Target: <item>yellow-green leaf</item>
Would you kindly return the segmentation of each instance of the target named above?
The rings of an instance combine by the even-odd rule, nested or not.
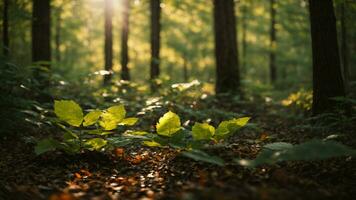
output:
[[[85,147],[86,145],[88,149],[93,150],[99,150],[107,144],[107,141],[101,138],[92,138],[94,139],[90,139],[85,142]]]
[[[143,141],[143,144],[150,147],[158,147],[163,146],[161,144],[154,141]]]
[[[83,120],[83,113],[81,108],[78,104],[71,100],[62,100],[58,101],[55,101],[54,106],[54,111],[58,118],[64,121],[73,126],[78,127],[80,126]]]
[[[118,122],[116,117],[112,114],[108,112],[104,112],[106,113],[102,113],[101,118],[100,122],[99,120],[99,125],[105,130],[113,130],[117,128],[117,126]]]
[[[124,125],[131,126],[135,124],[136,124],[136,123],[138,120],[138,118],[126,118],[122,120],[119,124],[120,125]]]
[[[127,133],[131,135],[136,135],[140,136],[150,134],[148,132],[144,131],[132,131]]]
[[[245,126],[248,122],[250,119],[250,117],[241,117],[243,118],[234,119],[233,122],[237,125],[241,127]]]
[[[157,132],[157,134],[170,137],[175,133],[181,129],[181,124],[180,119],[178,115],[170,111],[169,111],[160,118],[159,121],[156,126]]]
[[[208,140],[212,138],[215,132],[215,128],[212,126],[206,123],[195,123],[193,127],[192,128],[192,135],[194,140]]]
[[[221,122],[216,130],[215,135],[214,137],[217,139],[223,139],[230,135],[234,133],[239,129],[247,124],[250,118],[251,117],[244,117],[242,118],[234,119],[226,121]]]
[[[107,109],[107,112],[113,115],[113,116],[116,120],[118,124],[120,122],[125,118],[126,114],[126,111],[124,107],[124,105],[116,105],[118,106],[113,106]]]
[[[100,117],[102,113],[102,112],[98,110],[95,110],[90,112],[86,115],[85,115],[84,119],[83,126],[88,126],[92,125],[96,123]]]

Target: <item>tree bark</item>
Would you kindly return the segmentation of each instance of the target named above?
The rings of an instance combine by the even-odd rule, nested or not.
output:
[[[130,4],[129,0],[123,0],[122,4],[123,14],[122,30],[121,41],[121,67],[122,65],[121,78],[123,80],[130,80],[130,75],[128,65],[129,60],[128,49],[128,44],[129,24],[129,18],[130,8]]]
[[[160,20],[161,11],[160,4],[160,0],[150,0],[150,4],[151,16],[150,18],[151,22],[151,58],[150,77],[151,81],[152,81],[158,77],[160,73],[160,67],[159,69],[160,59],[160,55],[159,57],[160,51],[160,31],[161,27]]]
[[[184,82],[188,82],[189,77],[188,76],[188,62],[186,56],[183,56],[183,74]]]
[[[349,47],[347,41],[348,43],[347,23],[346,11],[347,5],[346,6],[347,2],[346,0],[342,2],[341,7],[341,46],[342,60],[343,68],[344,80],[345,88],[348,89],[349,89],[348,84],[350,78],[349,63]]]
[[[242,28],[242,60],[241,73],[244,74],[245,74],[247,70],[246,67],[247,59],[246,61],[247,55],[247,21],[247,6],[248,5],[244,4],[242,6],[242,16],[241,20]]]
[[[51,56],[50,35],[50,26],[51,18],[50,20],[51,13],[50,4],[50,0],[33,0],[32,24],[32,62],[39,62],[41,61],[40,65],[49,69],[50,67]],[[41,69],[37,69],[35,72],[35,76],[42,86],[48,86],[49,82],[49,73]]]
[[[269,61],[270,75],[270,80],[273,85],[275,83],[277,78],[276,61],[276,19],[276,4],[275,0],[270,0],[270,11],[271,17],[270,36],[270,53],[269,57],[270,57]]]
[[[316,115],[332,111],[336,108],[336,102],[330,98],[341,96],[344,97],[345,95],[344,83],[342,77],[340,61],[338,47],[337,38],[336,21],[333,4],[333,0],[309,0],[312,44],[313,62],[313,114]]]
[[[59,63],[61,59],[60,45],[61,33],[61,15],[62,9],[60,6],[57,10],[56,22],[55,35],[55,58],[57,63]]]
[[[216,86],[215,88],[216,94],[228,93],[238,93],[240,85],[237,42],[236,23],[234,7],[234,0],[213,0],[214,12],[214,21],[215,43],[216,70]]]
[[[112,0],[105,0],[105,42],[104,46],[105,62],[105,70],[109,72],[109,74],[104,75],[104,85],[110,85],[112,77],[113,57],[113,44],[112,25],[112,21],[113,9]]]
[[[8,56],[9,52],[9,35],[8,14],[9,0],[4,0],[3,3],[3,36],[3,54],[5,57]]]

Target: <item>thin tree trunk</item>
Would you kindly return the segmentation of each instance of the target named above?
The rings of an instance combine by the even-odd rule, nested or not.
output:
[[[334,110],[336,106],[336,102],[331,99],[331,98],[345,95],[344,83],[342,77],[338,46],[337,40],[336,21],[333,4],[333,0],[309,0],[310,17],[311,25],[312,48],[313,58],[313,114],[316,115]]]
[[[113,57],[113,44],[112,25],[112,17],[113,13],[112,9],[113,5],[112,4],[112,0],[105,0],[105,42],[104,46],[105,60],[105,70],[109,72],[109,74],[104,75],[104,85],[110,85],[112,77]]]
[[[55,31],[56,29],[55,34],[55,50],[56,62],[59,63],[61,59],[60,46],[61,30],[61,16],[62,8],[58,8],[57,11],[56,26]]]
[[[183,58],[183,74],[184,82],[188,82],[188,63],[185,55]]]
[[[270,53],[269,57],[270,57],[269,63],[270,71],[270,80],[273,85],[275,83],[277,78],[276,61],[276,19],[276,4],[275,0],[270,0],[270,11],[271,17],[270,36]]]
[[[151,58],[150,77],[151,81],[152,81],[158,77],[160,73],[160,67],[159,69],[160,59],[160,55],[159,57],[160,51],[160,31],[161,27],[160,20],[161,11],[160,4],[160,0],[150,0],[150,5],[151,15],[150,19],[151,19]],[[152,89],[155,90],[155,86],[156,85],[152,84]]]
[[[240,85],[237,42],[236,23],[234,7],[234,0],[213,0],[214,8],[214,21],[215,43],[216,70],[216,94],[227,93],[238,93]]]
[[[32,61],[37,62],[41,61],[41,66],[43,67],[50,68],[51,55],[50,36],[50,18],[51,14],[50,9],[50,0],[33,0],[32,24]],[[35,72],[35,76],[42,86],[48,86],[49,83],[48,72],[38,68]]]
[[[245,71],[246,73],[246,65],[247,61],[246,59],[247,53],[246,55],[247,49],[247,38],[246,40],[247,32],[247,6],[245,3],[242,8],[242,21],[241,19],[242,27],[242,61],[241,72],[243,75]]]
[[[349,65],[349,54],[348,39],[348,35],[346,26],[347,22],[346,12],[347,4],[346,0],[342,2],[341,7],[341,50],[342,54],[343,72],[344,76],[345,88],[348,89],[348,83],[350,78]]]
[[[129,0],[123,0],[122,4],[123,14],[122,31],[121,42],[121,64],[122,68],[121,75],[122,80],[130,80],[130,75],[128,65],[129,60],[128,51],[128,44],[129,24],[129,18],[130,8],[130,4]]]
[[[3,11],[3,54],[4,56],[8,56],[9,52],[9,35],[8,26],[9,28],[8,21],[8,14],[9,0],[4,0],[3,3],[4,4]]]

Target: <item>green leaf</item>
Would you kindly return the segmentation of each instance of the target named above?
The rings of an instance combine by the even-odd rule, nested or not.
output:
[[[145,145],[151,147],[158,147],[163,146],[159,143],[154,141],[144,141],[142,142],[144,146]]]
[[[134,141],[130,138],[125,138],[120,136],[118,137],[114,137],[108,138],[108,140],[109,144],[115,147],[122,147],[132,143]]]
[[[131,135],[136,135],[141,136],[149,134],[148,132],[142,131],[131,131],[127,133]]]
[[[58,101],[55,101],[54,106],[54,111],[58,118],[64,121],[73,126],[78,127],[80,126],[83,120],[83,113],[81,108],[78,104],[71,100],[62,100]]]
[[[117,106],[113,106],[109,108],[103,113],[101,115],[101,120],[99,121],[99,125],[105,129],[103,130],[112,130],[116,129],[119,123],[122,122],[126,114],[126,111],[123,105],[119,105]]]
[[[103,130],[113,130],[117,128],[118,123],[117,119],[113,114],[106,112],[104,113],[102,113],[101,118],[100,122],[99,120],[99,125],[105,129]]]
[[[244,117],[242,118],[234,119],[226,121],[221,122],[216,130],[215,135],[214,137],[219,140],[221,139],[225,139],[226,138],[247,124],[250,118],[248,117]]]
[[[212,156],[200,150],[191,150],[193,151],[188,151],[182,152],[182,156],[183,155],[197,161],[207,162],[208,163],[215,164],[221,166],[225,165],[224,164],[224,160],[219,157],[215,156]]]
[[[284,161],[297,161],[304,160],[302,161],[322,160],[331,158],[335,157],[348,156],[356,156],[356,150],[342,144],[332,141],[312,140],[298,145],[289,146],[292,144],[284,143],[275,143],[269,144],[264,146],[264,148],[254,160],[235,160],[241,165],[251,167],[255,167],[262,164],[273,164]]]
[[[83,126],[88,126],[92,125],[96,123],[100,117],[102,113],[102,112],[98,110],[95,110],[90,112],[86,115],[85,115],[84,119]]]
[[[77,135],[74,133],[70,131],[69,131],[65,133],[64,132],[63,138],[64,140],[68,140],[79,139],[78,135]]]
[[[265,148],[276,151],[286,150],[292,148],[293,146],[294,145],[290,143],[280,142],[277,142],[273,143],[267,144],[264,146],[262,147]]]
[[[35,147],[35,151],[36,155],[39,155],[46,152],[55,150],[57,148],[60,146],[59,142],[53,139],[49,138],[48,139],[44,139],[38,142],[36,146]]]
[[[95,138],[87,140],[84,144],[86,145],[89,150],[99,150],[107,144],[107,141],[101,138]]]
[[[210,140],[213,136],[215,132],[215,128],[212,126],[206,123],[195,123],[193,127],[192,128],[192,135],[194,140]]]
[[[159,119],[159,121],[156,126],[158,136],[159,135],[166,136],[170,137],[175,133],[181,129],[181,124],[180,119],[178,115],[170,111],[166,113]]]
[[[131,126],[135,124],[136,124],[136,123],[138,120],[138,118],[126,118],[122,120],[119,124],[120,125],[124,125]]]
[[[113,116],[116,120],[118,124],[120,122],[125,118],[126,114],[126,111],[124,107],[124,105],[116,105],[118,106],[113,106],[107,109],[107,112],[113,115]]]

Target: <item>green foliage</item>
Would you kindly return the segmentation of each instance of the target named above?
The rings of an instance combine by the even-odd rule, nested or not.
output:
[[[103,113],[99,110],[95,110],[90,112],[86,115],[85,115],[84,119],[83,126],[89,126],[95,124],[99,119],[102,114]]]
[[[60,101],[55,101],[54,106],[54,111],[58,118],[63,121],[67,122],[68,124],[73,126],[78,127],[82,124],[83,118],[83,112],[81,108],[78,104],[73,101],[69,100],[62,100]]]
[[[181,129],[181,124],[180,119],[178,115],[170,111],[169,111],[160,118],[159,121],[156,126],[158,136],[159,135],[166,136],[170,137],[175,133]]]
[[[307,112],[305,111],[310,111],[312,107],[312,103],[313,97],[312,91],[307,91],[303,89],[302,89],[297,92],[290,94],[287,98],[282,101],[282,105],[286,106],[291,107],[297,110],[301,110]]]
[[[255,167],[264,164],[273,164],[284,161],[307,161],[322,160],[336,157],[347,156],[356,156],[356,150],[337,142],[331,141],[316,140],[312,140],[301,144],[295,145],[288,143],[279,142],[265,145],[263,149],[254,160],[236,159],[237,162],[241,165],[251,167]]]
[[[192,128],[192,135],[195,141],[196,140],[207,140],[211,139],[214,135],[215,131],[215,128],[212,126],[206,123],[195,123],[193,127]]]
[[[194,160],[199,161],[205,162],[222,166],[224,165],[224,160],[216,156],[212,156],[208,154],[203,151],[194,149],[194,150],[182,152],[182,156],[183,155]]]
[[[51,138],[47,138],[49,139],[40,140],[42,141],[38,142],[35,148],[35,153],[38,155],[44,153],[48,151],[52,151],[59,147],[60,145],[57,141]]]
[[[72,126],[68,127],[56,121],[54,121],[61,129],[65,131],[63,135],[63,141],[58,141],[51,139],[45,139],[39,142],[38,143],[35,149],[36,154],[40,154],[57,149],[65,151],[69,153],[76,153],[80,152],[84,149],[98,151],[105,147],[108,143],[107,136],[114,133],[114,129],[121,125],[132,126],[137,122],[138,118],[125,118],[126,114],[126,111],[123,105],[112,106],[105,110],[94,110],[88,113],[84,116],[82,109],[78,104],[71,100],[61,100],[59,101],[55,101],[54,106],[54,112],[60,120]]]

